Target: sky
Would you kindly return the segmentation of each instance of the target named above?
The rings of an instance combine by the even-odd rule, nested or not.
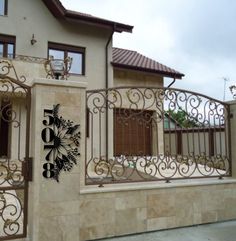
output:
[[[190,90],[201,93],[223,101],[225,93],[225,100],[232,100],[232,95],[229,90],[229,86],[236,84],[236,0],[61,0],[62,4],[68,9],[91,14],[95,16],[127,24],[134,26],[133,33],[115,33],[113,40],[113,46],[135,50],[142,54],[185,74],[185,77],[181,80],[177,80],[173,87]],[[165,78],[165,87],[173,80]],[[226,87],[224,92],[224,83]]]

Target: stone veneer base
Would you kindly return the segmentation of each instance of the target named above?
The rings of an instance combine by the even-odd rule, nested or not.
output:
[[[137,233],[195,225],[235,219],[236,217],[236,179],[228,178],[223,180],[214,179],[198,180],[190,180],[174,181],[168,184],[164,183],[154,184],[135,184],[109,185],[102,188],[88,186],[80,191],[80,235],[80,240],[90,240],[115,236]]]

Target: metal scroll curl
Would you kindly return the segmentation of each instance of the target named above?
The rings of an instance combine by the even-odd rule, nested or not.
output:
[[[19,77],[14,66],[12,62],[8,60],[0,60],[0,75],[1,79],[14,79],[18,82],[22,84],[26,82],[26,77],[22,75],[20,76]]]
[[[6,236],[18,234],[18,233],[22,232],[23,216],[23,211],[22,202],[19,197],[15,195],[13,191],[9,190],[10,191],[4,191],[0,192],[0,215],[1,219],[0,226],[0,235]]]

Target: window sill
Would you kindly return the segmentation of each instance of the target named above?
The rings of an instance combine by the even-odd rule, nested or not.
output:
[[[89,186],[89,185],[84,187],[80,190],[80,194],[104,193],[111,192],[115,192],[144,190],[161,189],[174,188],[183,187],[200,186],[215,185],[232,184],[236,184],[236,179],[230,177],[229,179],[228,177],[221,180],[217,178],[201,179],[190,179],[178,180],[174,180],[169,183],[165,183],[164,181],[160,181],[157,183],[135,183],[113,184],[105,184],[104,187],[100,187],[93,185],[94,186]]]
[[[69,76],[84,77],[86,76],[83,74],[69,73]]]

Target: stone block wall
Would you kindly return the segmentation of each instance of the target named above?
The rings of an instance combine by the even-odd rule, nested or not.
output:
[[[34,81],[32,89],[32,115],[31,138],[32,142],[31,147],[31,154],[34,158],[33,167],[33,180],[29,185],[29,210],[28,237],[27,241],[44,241],[48,240],[53,241],[79,241],[79,205],[80,173],[80,167],[79,163],[84,160],[85,134],[85,120],[84,116],[85,110],[85,91],[86,83],[58,80],[38,79]],[[58,115],[63,117],[66,120],[74,121],[74,124],[80,124],[81,139],[79,141],[80,145],[79,147],[81,155],[77,160],[78,164],[74,166],[72,170],[67,172],[62,171],[59,177],[59,183],[52,179],[48,178],[44,178],[42,174],[45,161],[45,156],[47,153],[44,148],[44,143],[41,138],[42,131],[45,127],[43,120],[49,120],[47,115],[45,115],[45,109],[51,110],[56,104],[60,104]]]
[[[201,224],[234,219],[236,218],[236,183],[226,183],[226,180],[221,181],[222,185],[217,179],[210,184],[185,186],[179,186],[162,188],[158,187],[144,190],[128,190],[112,191],[106,192],[106,186],[103,190],[99,189],[97,193],[82,193],[80,197],[80,240],[90,240],[108,237],[166,229]],[[164,186],[169,184],[163,184]]]

